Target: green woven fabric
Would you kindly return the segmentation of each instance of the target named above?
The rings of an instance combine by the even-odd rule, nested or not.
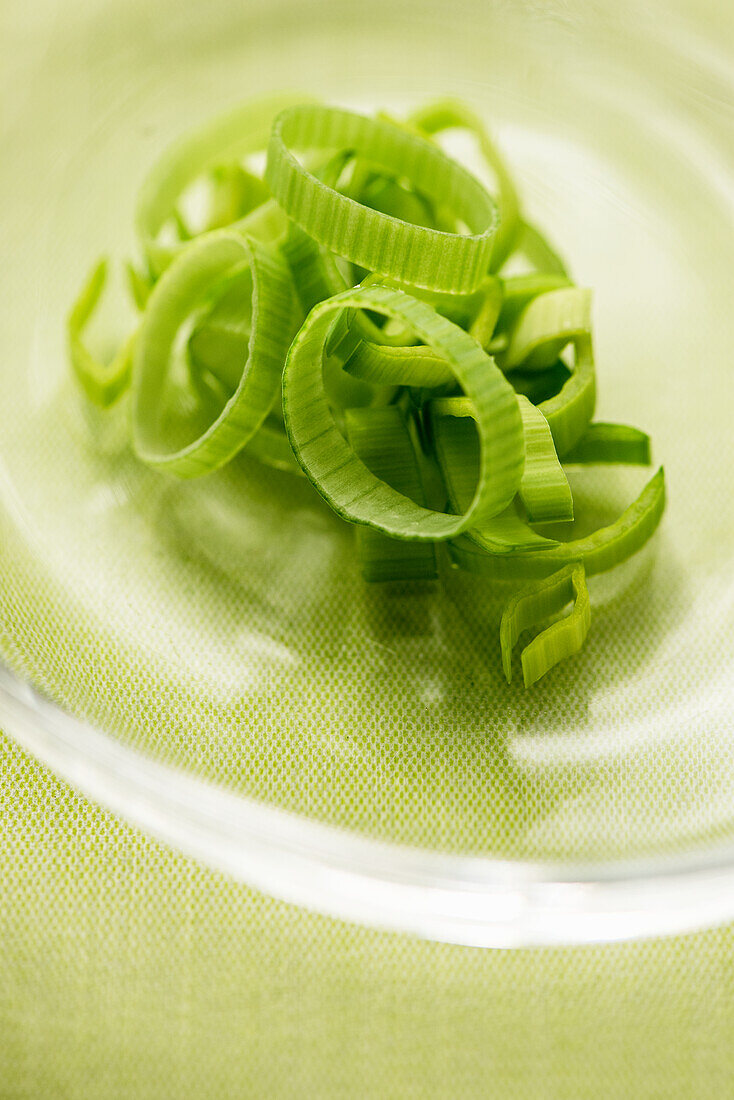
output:
[[[651,942],[556,950],[489,951],[447,946],[340,923],[266,899],[147,840],[76,796],[4,739],[0,744],[0,1096],[5,1100],[216,1100],[226,1097],[403,1100],[410,1098],[521,1100],[727,1100],[734,1092],[734,928]]]

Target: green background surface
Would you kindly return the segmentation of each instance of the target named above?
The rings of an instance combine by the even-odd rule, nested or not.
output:
[[[482,1098],[506,1100],[728,1100],[734,1093],[734,928],[677,938],[565,949],[483,950],[437,944],[330,920],[264,897],[206,870],[140,835],[77,796],[3,738],[0,745],[0,1096],[5,1100],[219,1100],[223,1098]]]
[[[178,856],[85,802],[4,739],[0,743],[0,1094],[3,1100],[173,1100],[237,1098],[480,1098],[508,1100],[726,1100],[734,1094],[734,929],[628,944],[556,949],[486,950],[435,944],[333,921],[268,899]]]

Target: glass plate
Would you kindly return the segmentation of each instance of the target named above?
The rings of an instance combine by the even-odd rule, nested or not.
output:
[[[1,336],[5,363],[0,382],[0,649],[6,665],[0,686],[2,728],[71,782],[141,827],[275,895],[345,917],[479,946],[579,941],[675,931],[734,916],[734,763],[732,757],[734,529],[729,481],[732,415],[730,269],[734,243],[732,96],[731,16],[718,5],[459,2],[353,5],[270,3],[193,5],[89,2],[69,8],[47,1],[4,15]],[[357,107],[404,108],[436,95],[458,95],[483,112],[517,174],[528,215],[557,242],[578,282],[594,287],[600,418],[638,424],[652,434],[655,461],[665,463],[670,502],[661,530],[642,555],[592,584],[592,629],[586,648],[529,692],[502,679],[497,628],[503,596],[475,578],[451,573],[435,588],[364,588],[354,569],[351,535],[306,485],[242,459],[202,482],[180,483],[140,467],[128,450],[125,406],[107,415],[86,407],[69,378],[64,345],[64,316],[86,270],[101,251],[122,258],[133,253],[132,214],[136,188],[158,150],[190,126],[252,94],[285,86]],[[575,493],[605,500],[592,518],[604,523],[638,491],[643,474],[601,470],[575,478]],[[110,342],[126,322],[113,308],[103,330]]]

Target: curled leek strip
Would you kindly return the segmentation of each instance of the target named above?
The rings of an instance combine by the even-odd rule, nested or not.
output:
[[[586,537],[562,543],[542,553],[523,553],[509,557],[483,553],[465,537],[449,542],[448,549],[453,562],[462,569],[498,580],[515,580],[546,576],[551,571],[572,562],[582,562],[587,576],[609,570],[622,562],[641,549],[657,528],[665,508],[665,489],[664,472],[662,466],[644,488],[638,497],[611,525],[599,529]]]
[[[297,297],[305,316],[317,303],[347,288],[348,283],[336,264],[334,256],[325,250],[293,221],[289,221],[288,229],[280,244],[281,250],[290,268]],[[329,186],[335,186],[344,167],[352,158],[350,152],[343,152],[328,159],[314,174]]]
[[[523,423],[525,454],[525,462],[519,489],[519,495],[530,523],[568,521],[573,519],[573,500],[569,484],[558,459],[548,425],[540,410],[518,394],[517,399]],[[446,478],[455,484],[472,476],[476,468],[476,460],[471,441],[476,439],[476,433],[456,427],[447,430],[445,419],[474,419],[473,407],[466,397],[448,397],[435,399],[428,408],[437,451],[443,451],[443,461],[438,457]],[[555,544],[536,535],[537,546]],[[449,443],[453,449],[450,459],[446,450]]]
[[[418,342],[412,329],[389,318],[381,325],[364,310],[348,310],[338,314],[332,326],[332,330],[329,340],[329,351],[336,351],[346,361],[361,339],[376,345],[402,348],[417,345]],[[415,288],[402,286],[394,280],[389,280],[384,277],[370,274],[361,281],[360,286],[386,285],[406,292],[425,301],[424,295],[429,293]]]
[[[596,376],[591,339],[587,334],[576,339],[573,371],[556,395],[537,405],[549,425],[557,452],[562,459],[584,434],[593,418],[596,401]]]
[[[525,442],[525,465],[519,491],[528,519],[532,523],[567,521],[573,520],[573,498],[567,478],[558,459],[549,425],[542,412],[523,396],[518,395],[518,402],[522,416]]]
[[[351,522],[368,525],[394,537],[426,541],[445,540],[498,514],[511,502],[519,486],[523,463],[522,423],[514,391],[493,362],[467,333],[436,313],[422,301],[387,286],[369,286],[349,290],[315,306],[290,347],[283,376],[283,405],[285,425],[296,457],[315,487],[335,512]],[[334,313],[346,308],[369,309],[413,327],[417,337],[448,361],[458,382],[474,406],[480,441],[478,483],[468,508],[461,516],[432,510],[415,503],[371,473],[340,434],[324,390],[322,357]]]
[[[477,180],[432,143],[385,119],[371,118],[337,108],[302,106],[284,110],[275,120],[268,149],[266,177],[273,194],[288,215],[321,245],[366,269],[420,287],[454,293],[472,292],[486,272],[496,226],[496,205]],[[305,168],[293,150],[316,152],[348,148],[386,170],[420,183],[428,198],[438,205],[450,204],[457,217],[468,226],[470,234],[450,233],[409,223],[364,206],[326,184]]]
[[[228,226],[247,215],[267,201],[270,197],[269,191],[264,181],[237,163],[217,165],[211,172],[211,191],[205,231],[210,231]]]
[[[369,172],[369,165],[359,163],[358,179],[353,179],[351,186],[345,189],[345,193],[363,205],[368,206],[383,213],[406,222],[431,228],[438,228],[432,203],[418,191],[405,188],[394,176],[379,172]]]
[[[502,296],[502,281],[492,276],[486,276],[475,291],[467,294],[451,294],[408,285],[383,276],[371,275],[362,280],[362,285],[389,285],[411,294],[432,306],[434,310],[455,323],[468,330],[483,309],[489,314],[494,302]]]
[[[128,261],[125,265],[129,290],[136,307],[141,313],[144,309],[153,287],[155,281],[151,275],[145,272],[138,271],[134,264]]]
[[[264,421],[278,393],[283,361],[295,324],[294,297],[288,269],[277,251],[224,230],[196,238],[168,269],[151,294],[136,343],[132,388],[132,424],[134,449],[140,458],[151,466],[185,477],[199,476],[225,464],[253,437]],[[252,274],[252,329],[237,388],[216,417],[182,445],[169,439],[166,429],[165,400],[173,347],[183,325],[202,303],[210,289],[246,262]]]
[[[367,380],[394,379],[395,384],[432,387],[449,384],[454,377],[443,360],[428,348],[415,346],[415,340],[409,327],[389,324],[380,329],[364,311],[349,311],[336,320],[330,346],[336,346],[337,334],[343,353],[349,329],[351,351],[345,355],[345,369],[355,376]],[[380,276],[370,275],[360,285],[390,285],[429,303],[437,312],[465,328],[481,346],[488,349],[502,302],[502,283],[494,277],[485,277],[477,291],[470,295],[452,295],[406,286]],[[426,381],[415,380],[425,373]],[[384,356],[382,350],[390,349]],[[361,334],[362,344],[357,340]]]
[[[132,357],[136,333],[132,334],[119,349],[109,365],[102,364],[90,353],[83,340],[84,331],[100,300],[107,279],[107,261],[103,258],[93,269],[73,305],[67,320],[67,334],[70,360],[75,374],[87,397],[95,404],[104,408],[111,406],[128,387],[130,380]]]
[[[296,462],[282,424],[278,422],[279,407],[277,403],[262,425],[243,447],[242,454],[256,459],[264,465],[303,478],[303,472]],[[231,397],[233,388],[215,374],[200,364],[194,362],[191,374],[192,385],[202,405],[212,410],[215,418],[223,406]]]
[[[273,118],[286,107],[307,97],[282,94],[247,102],[207,123],[168,148],[148,173],[139,193],[135,217],[138,236],[153,274],[158,276],[181,249],[181,244],[166,245],[157,240],[161,228],[172,215],[183,192],[195,179],[224,162],[230,162],[264,150],[267,145]],[[253,223],[248,227],[253,234]]]
[[[307,234],[292,222],[287,233],[281,244],[281,250],[291,271],[295,292],[302,309],[304,316],[319,302],[347,288],[346,281],[339,271],[333,257],[327,253]]]
[[[568,272],[564,262],[545,236],[537,228],[525,221],[522,221],[517,243],[517,250],[525,256],[537,272],[552,273],[563,276],[568,276]]]
[[[507,347],[496,354],[496,361],[502,370],[511,371],[521,367],[526,371],[547,370],[557,362],[558,354],[570,342],[574,342],[575,362],[572,374],[554,396],[542,402],[539,407],[550,427],[558,454],[562,457],[576,444],[588,427],[594,412],[596,397],[596,383],[590,329],[590,295],[587,290],[575,287],[563,287],[532,297],[520,313],[510,331]]]
[[[590,315],[591,295],[588,289],[576,287],[563,287],[536,296],[524,308],[510,331],[507,349],[497,355],[497,363],[505,372],[520,367],[526,370],[547,368],[555,363],[563,349],[571,342],[591,332],[591,319]]]
[[[408,122],[426,133],[432,135],[448,129],[463,129],[473,134],[478,141],[480,152],[496,177],[499,191],[499,224],[493,244],[489,269],[497,272],[514,249],[521,227],[519,198],[512,178],[499,151],[490,138],[480,118],[460,101],[444,100],[430,104],[410,114]]]
[[[465,398],[436,399],[428,405],[429,432],[439,469],[452,507],[457,512],[464,511],[476,484],[479,461],[479,440],[473,424],[473,410]],[[535,531],[520,517],[514,501],[498,515],[467,532],[466,537],[488,554],[511,554],[521,551],[546,550],[558,545],[557,541],[546,538]]]
[[[252,328],[251,306],[252,290],[251,271],[248,267],[225,280],[225,289],[194,329],[187,344],[191,383],[202,403],[214,411],[215,417],[237,388],[243,362],[247,360]],[[268,418],[244,446],[243,452],[272,468],[303,477],[303,472],[296,462],[282,424],[282,410],[280,401],[276,399]]]
[[[572,286],[568,276],[554,273],[535,272],[530,274],[504,278],[501,280],[502,298],[500,315],[497,324],[497,331],[507,333],[515,324],[519,315],[532,300],[547,292]]]
[[[410,498],[422,504],[427,503],[416,452],[417,444],[400,409],[394,405],[380,408],[347,409],[345,417],[348,440],[356,455],[379,477]],[[437,576],[436,550],[434,543],[406,541],[390,538],[368,527],[356,526],[355,534],[362,575],[367,582],[382,581],[431,579]]]
[[[353,376],[374,385],[400,385],[430,388],[443,386],[456,380],[448,362],[431,348],[425,346],[403,347],[376,344],[370,341],[363,340],[358,342],[354,350],[344,364],[344,369]]]
[[[484,281],[481,288],[481,300],[468,328],[469,333],[473,336],[482,347],[492,352],[492,343],[502,306],[503,298],[503,290],[502,283],[496,278],[489,276]]]
[[[508,684],[512,677],[512,651],[521,633],[535,624],[561,611],[569,602],[574,601],[574,608],[568,616],[553,623],[536,636],[524,649],[521,656],[524,682],[526,688],[532,685],[560,661],[578,652],[582,647],[590,626],[590,605],[583,565],[576,564],[567,566],[546,578],[536,581],[513,597],[504,608],[500,628],[500,639],[503,667]]]
[[[574,446],[564,456],[564,462],[568,464],[579,464],[608,463],[638,465],[649,465],[651,460],[650,455],[650,437],[640,430],[627,425],[597,422],[589,425],[585,433]]]

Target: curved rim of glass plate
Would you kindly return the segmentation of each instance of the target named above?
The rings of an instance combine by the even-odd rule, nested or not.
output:
[[[7,669],[0,667],[0,729],[73,788],[152,837],[207,865],[275,898],[336,918],[435,940],[476,947],[509,947],[590,943],[681,933],[721,923],[734,916],[734,844],[710,847],[675,856],[596,863],[546,863],[454,855],[376,841],[248,799],[154,761],[65,712]]]

